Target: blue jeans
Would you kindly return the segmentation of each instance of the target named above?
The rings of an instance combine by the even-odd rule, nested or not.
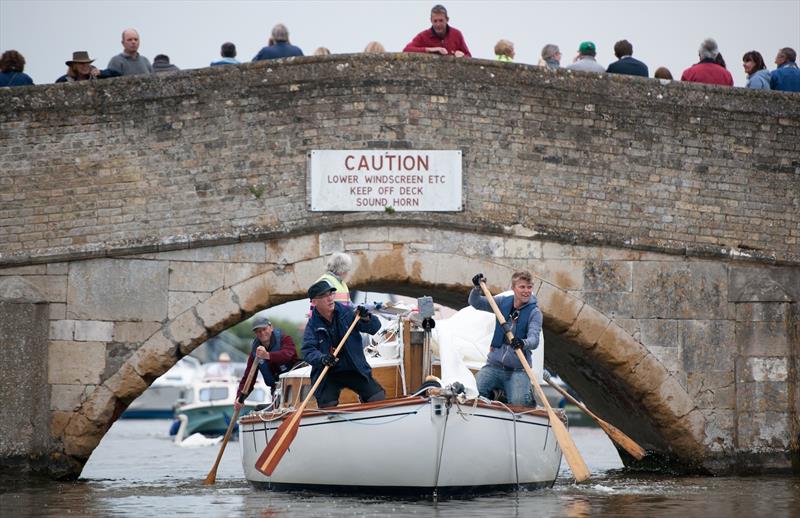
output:
[[[524,370],[515,371],[493,366],[487,364],[483,366],[476,375],[476,381],[479,394],[484,397],[491,399],[493,390],[501,389],[505,392],[508,402],[513,405],[528,406],[532,406],[533,402],[530,379]]]

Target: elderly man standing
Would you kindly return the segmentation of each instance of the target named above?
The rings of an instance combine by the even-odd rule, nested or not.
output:
[[[408,43],[402,52],[430,53],[460,57],[466,56],[471,58],[471,54],[460,31],[448,25],[449,19],[446,8],[441,5],[435,5],[431,10],[431,21],[432,27],[417,34],[410,43]]]
[[[248,358],[245,373],[249,373],[251,368],[254,368],[253,363],[258,360],[258,368],[266,385],[268,385],[273,392],[281,374],[288,371],[298,360],[295,344],[290,336],[282,333],[280,329],[274,328],[269,319],[259,315],[253,320],[252,328],[256,336],[252,342],[251,353]],[[240,381],[237,392],[237,397],[234,405],[237,410],[241,410],[245,400],[252,390],[252,386],[244,387],[247,378],[245,374]]]
[[[365,307],[359,306],[355,311],[334,300],[335,288],[323,279],[314,283],[308,290],[308,296],[314,304],[314,308],[305,328],[301,350],[304,360],[312,366],[311,383],[315,384],[325,366],[329,367],[329,371],[315,393],[318,407],[323,408],[337,406],[342,388],[348,388],[356,392],[362,402],[371,402],[385,399],[385,391],[372,376],[372,371],[365,357],[359,332],[363,332],[373,335],[380,329],[381,324],[378,318],[371,315]],[[356,318],[359,320],[345,342],[337,357],[332,356],[334,351]]]
[[[681,81],[720,85],[733,87],[733,80],[732,76],[728,70],[716,62],[716,59],[719,54],[719,50],[715,40],[708,38],[702,42],[698,50],[698,54],[700,61],[696,64],[686,69],[681,76]]]
[[[149,60],[138,52],[140,41],[138,32],[134,29],[125,29],[122,34],[122,38],[123,52],[111,58],[106,68],[120,75],[153,74],[153,68]]]
[[[775,64],[779,67],[771,73],[770,80],[770,85],[773,90],[793,92],[800,92],[800,70],[796,62],[796,53],[792,48],[786,47],[779,50],[775,59]]]
[[[493,297],[496,303],[506,320],[505,328],[496,322],[487,362],[476,375],[477,388],[481,396],[491,399],[493,391],[502,389],[506,395],[508,402],[514,405],[530,406],[533,402],[530,380],[514,350],[518,349],[522,351],[529,365],[531,365],[531,352],[538,347],[542,321],[542,314],[538,306],[536,297],[532,293],[533,286],[531,273],[524,270],[513,273],[511,279],[512,295]],[[469,295],[468,302],[473,308],[483,311],[494,312],[482,291],[479,283],[487,281],[480,272],[472,278],[474,286]],[[509,344],[506,337],[506,330],[511,332],[514,338]]]
[[[302,50],[298,47],[290,44],[289,39],[289,35],[287,27],[283,24],[278,24],[273,27],[268,46],[262,48],[253,59],[253,62],[265,60],[276,59],[295,56],[303,56]]]

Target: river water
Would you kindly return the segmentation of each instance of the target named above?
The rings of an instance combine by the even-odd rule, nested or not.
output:
[[[471,517],[518,516],[577,517],[591,516],[704,518],[768,516],[778,518],[800,516],[800,477],[679,477],[663,475],[638,475],[625,472],[615,451],[602,431],[596,428],[572,428],[570,432],[592,473],[591,481],[578,486],[570,482],[567,464],[562,461],[562,475],[552,489],[496,494],[469,499],[439,501],[344,497],[303,493],[280,493],[254,489],[243,478],[237,442],[230,442],[217,473],[215,486],[203,486],[202,482],[214,462],[219,446],[183,448],[174,444],[168,436],[169,420],[122,420],[115,424],[92,455],[79,481],[67,483],[50,482],[6,477],[0,481],[0,513],[3,517],[32,516],[128,517],[179,516],[284,518],[304,517],[399,516]]]

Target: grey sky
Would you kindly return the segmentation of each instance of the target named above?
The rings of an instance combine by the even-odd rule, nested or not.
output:
[[[173,63],[184,69],[202,67],[218,57],[220,44],[227,40],[236,43],[241,61],[249,61],[266,42],[272,25],[281,21],[289,27],[291,41],[309,54],[322,45],[337,53],[361,52],[369,41],[378,40],[390,51],[400,51],[417,32],[429,26],[429,9],[437,1],[239,1],[183,0],[140,1],[0,0],[0,50],[17,49],[27,60],[26,70],[37,84],[50,83],[66,71],[65,62],[74,50],[87,50],[102,69],[113,55],[121,52],[121,31],[129,26],[138,29],[141,36],[140,52],[151,59],[158,53],[168,54]],[[738,86],[746,83],[740,57],[748,50],[759,50],[771,70],[777,49],[788,45],[800,51],[800,0],[757,1],[667,1],[645,0],[615,1],[561,1],[445,1],[451,25],[462,30],[474,57],[493,59],[493,45],[501,37],[515,42],[517,62],[536,64],[543,44],[554,43],[562,47],[562,66],[570,62],[581,40],[593,40],[598,46],[598,61],[605,66],[613,60],[613,42],[625,38],[634,44],[634,55],[648,64],[652,73],[659,66],[667,66],[675,77],[697,60],[697,47],[705,37],[715,37]]]

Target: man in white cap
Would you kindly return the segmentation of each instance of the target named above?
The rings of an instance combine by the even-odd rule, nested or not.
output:
[[[258,357],[258,368],[265,383],[273,392],[281,374],[289,370],[298,360],[295,344],[290,336],[273,327],[269,319],[263,316],[256,316],[253,321],[252,328],[256,336],[253,341],[245,372],[239,384],[236,400],[234,404],[235,408],[241,410],[245,400],[252,390],[252,386],[244,387],[249,372]]]
[[[315,396],[319,408],[338,406],[340,393],[343,388],[348,388],[356,392],[362,402],[371,402],[385,399],[385,392],[381,385],[373,378],[371,368],[366,361],[359,332],[363,332],[373,335],[380,330],[381,324],[378,318],[371,315],[363,305],[354,310],[334,300],[336,289],[327,280],[318,280],[308,290],[308,296],[314,304],[314,308],[305,328],[302,349],[303,359],[312,366],[311,381],[314,385],[325,367],[329,367],[329,371],[316,391]],[[332,354],[356,318],[359,320],[336,357]]]

